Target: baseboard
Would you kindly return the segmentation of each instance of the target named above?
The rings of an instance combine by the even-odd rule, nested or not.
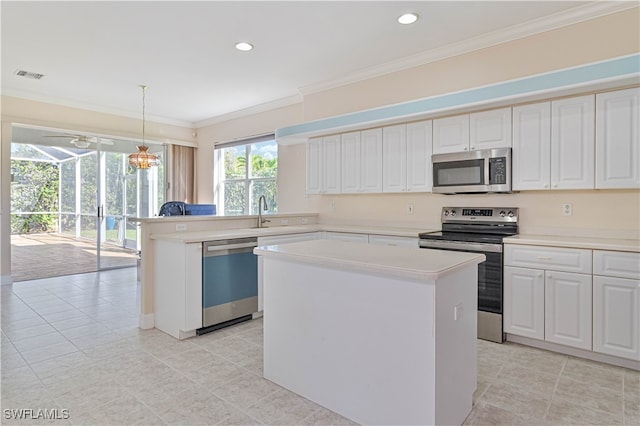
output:
[[[139,328],[144,329],[149,329],[154,328],[155,324],[154,318],[154,314],[150,314],[140,314],[139,321]]]
[[[12,276],[10,275],[2,275],[0,285],[9,285],[13,283]]]
[[[632,360],[594,352],[553,343],[529,338],[510,334],[507,334],[506,340],[512,342],[560,353],[567,355],[583,358],[595,361],[635,370],[640,370],[640,362]]]

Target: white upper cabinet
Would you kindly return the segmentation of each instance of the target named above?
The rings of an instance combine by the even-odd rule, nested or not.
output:
[[[361,132],[361,158],[360,171],[361,179],[360,192],[382,192],[382,128],[366,130]]]
[[[640,88],[630,88],[632,89],[596,94],[596,188],[640,188],[640,139],[639,132],[640,110],[639,106]]]
[[[555,101],[530,104],[513,108],[513,157],[512,176],[514,190],[574,189],[593,189],[595,184],[594,135],[595,112],[594,95],[570,98]]]
[[[383,192],[427,192],[431,190],[431,163],[432,141],[432,120],[403,125],[391,126],[383,128]]]
[[[595,102],[593,94],[579,97],[569,98],[551,102],[552,117],[551,122],[551,189],[587,189],[595,187],[594,153],[595,137],[594,133],[595,113]]]
[[[551,145],[551,102],[543,102],[513,108],[513,117],[512,184],[513,190],[525,190],[548,189],[550,185]]]
[[[511,147],[512,143],[511,128],[512,124],[511,115],[511,107],[443,118],[433,120],[433,153],[438,154],[483,149]]]
[[[341,171],[341,177],[342,193],[353,193],[358,192],[360,185],[360,132],[352,132],[348,133],[342,134],[341,148],[342,152]]]
[[[334,135],[321,138],[311,138],[307,144],[307,185],[306,190],[307,194],[339,193],[341,189],[341,171],[340,167],[341,157],[340,135]]]
[[[467,151],[469,150],[469,114],[456,116],[433,120],[433,153],[437,154]]]
[[[406,129],[406,125],[397,125],[383,128],[383,192],[399,192],[406,191],[407,183],[407,156]]]
[[[432,130],[433,124],[431,120],[407,124],[406,128],[407,172],[407,191],[424,192],[429,192],[432,188],[432,167],[431,163],[432,147]]]
[[[306,194],[319,194],[324,188],[322,187],[323,177],[323,169],[324,165],[322,160],[323,154],[323,149],[322,138],[312,138],[307,143],[306,170],[307,174],[306,185]]]
[[[334,135],[323,138],[324,148],[324,188],[326,193],[341,193],[341,135]]]
[[[469,119],[470,140],[469,145],[470,150],[488,149],[497,148],[512,147],[512,113],[511,108],[503,108],[499,109],[486,111],[470,114]]]
[[[378,128],[357,132],[353,132],[342,134],[342,142],[341,147],[342,153],[341,170],[341,184],[343,193],[368,192],[382,192],[382,129]]]

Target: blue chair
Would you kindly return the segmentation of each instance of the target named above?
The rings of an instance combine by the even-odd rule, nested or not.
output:
[[[216,204],[187,204],[185,208],[185,215],[216,215]]]
[[[159,216],[167,216],[186,215],[186,203],[179,201],[171,201],[163,204],[160,209]]]

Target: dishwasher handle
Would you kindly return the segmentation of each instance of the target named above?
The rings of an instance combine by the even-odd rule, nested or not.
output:
[[[250,249],[257,247],[257,238],[245,238],[243,239],[237,239],[203,242],[203,256],[214,256],[224,254],[219,252],[228,252],[229,250]],[[245,250],[249,252],[253,250]]]

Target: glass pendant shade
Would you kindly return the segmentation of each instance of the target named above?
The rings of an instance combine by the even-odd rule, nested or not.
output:
[[[149,147],[145,145],[137,146],[138,152],[130,154],[128,157],[130,165],[136,168],[143,169],[147,169],[151,167],[159,166],[159,158],[155,155],[149,152],[148,151]]]
[[[129,155],[128,158],[129,165],[139,169],[149,169],[147,168],[158,166],[160,162],[158,156],[148,152],[149,147],[145,145],[145,91],[148,86],[142,85],[138,86],[142,89],[142,145],[138,146],[138,151]]]

